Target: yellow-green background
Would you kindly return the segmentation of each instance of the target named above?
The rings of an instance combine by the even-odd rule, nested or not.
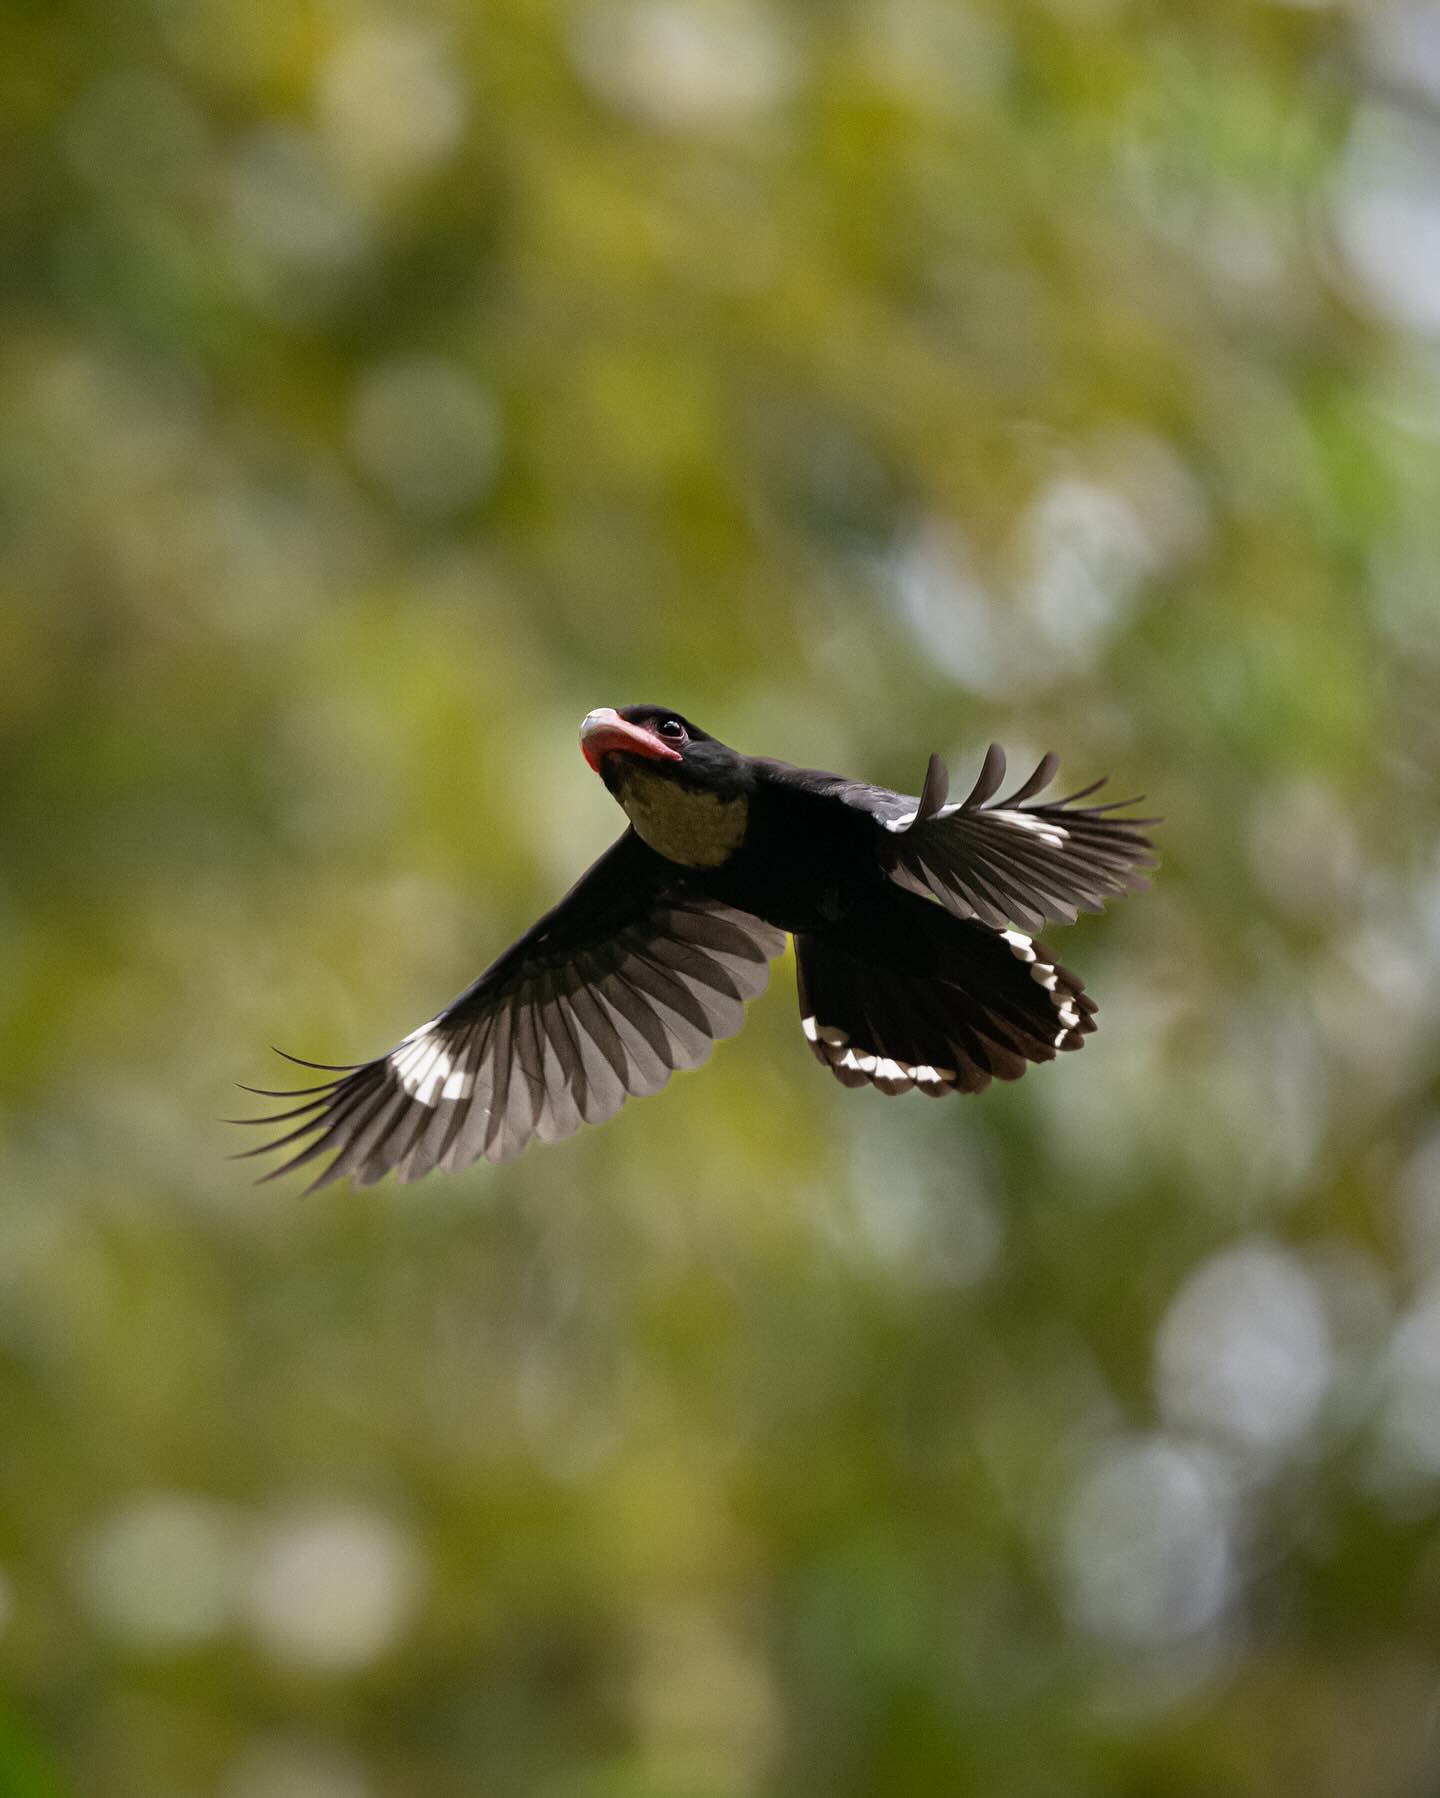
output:
[[[0,25],[0,1793],[31,1798],[1419,1798],[1440,1783],[1440,1122],[1438,1118],[1440,633],[1440,17],[1436,8],[1121,0],[596,1],[12,0]],[[584,710],[642,699],[671,703],[736,745],[912,787],[934,748],[970,777],[986,742],[1061,751],[1071,786],[1107,771],[1167,816],[1155,891],[1054,938],[1103,1005],[1086,1052],[977,1100],[932,1106],[842,1091],[804,1052],[785,962],[742,1039],[601,1131],[449,1180],[306,1200],[226,1160],[235,1080],[281,1085],[268,1043],[339,1062],[381,1051],[462,986],[611,838],[620,818],[576,751]]]

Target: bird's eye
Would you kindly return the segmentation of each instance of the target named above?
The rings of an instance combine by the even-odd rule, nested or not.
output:
[[[659,735],[673,741],[683,741],[686,736],[686,731],[684,726],[679,720],[671,718],[661,723],[659,727]]]

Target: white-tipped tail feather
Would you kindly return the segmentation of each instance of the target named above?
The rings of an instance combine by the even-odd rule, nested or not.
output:
[[[996,931],[956,918],[935,904],[892,889],[844,931],[796,937],[803,1033],[817,1058],[846,1086],[872,1085],[885,1094],[978,1092],[996,1078],[1014,1080],[1029,1065],[1078,1048],[1095,1028],[1095,1006],[1078,978],[1060,965],[1045,946],[1017,930]]]

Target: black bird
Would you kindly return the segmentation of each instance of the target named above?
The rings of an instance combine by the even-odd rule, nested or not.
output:
[[[1148,884],[1139,871],[1155,865],[1143,819],[1113,814],[1134,800],[1081,806],[1103,781],[1053,803],[1036,802],[1058,766],[1051,754],[1004,800],[1005,754],[992,744],[970,795],[950,805],[945,763],[932,755],[920,797],[736,752],[663,706],[592,710],[580,728],[581,750],[630,819],[629,827],[566,895],[453,1002],[381,1058],[346,1068],[303,1062],[335,1076],[316,1087],[263,1096],[301,1099],[296,1109],[246,1123],[300,1122],[262,1150],[304,1145],[267,1179],[331,1155],[310,1191],[346,1176],[364,1186],[394,1170],[402,1180],[514,1156],[534,1137],[551,1142],[613,1115],[628,1096],[655,1093],[675,1070],[698,1067],[717,1039],[735,1034],[789,933],[794,939],[802,1028],[814,1054],[846,1086],[872,1085],[885,1093],[972,1093],[1082,1044],[1097,1025],[1084,984],[1028,933]]]

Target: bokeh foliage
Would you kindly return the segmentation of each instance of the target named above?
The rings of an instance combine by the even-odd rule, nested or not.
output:
[[[1436,9],[1096,0],[359,4],[357,0],[16,0],[0,22],[0,1227],[0,1790],[20,1798],[461,1798],[870,1798],[1384,1798],[1434,1790],[1440,1642],[1440,1200],[1436,566],[1440,561],[1439,15]],[[619,819],[575,751],[583,711],[644,698],[671,702],[736,744],[912,787],[935,747],[965,776],[990,738],[1146,789],[1167,819],[1156,891],[1054,939],[1103,1003],[1086,1053],[979,1100],[933,1107],[833,1089],[803,1050],[784,964],[740,1041],[602,1131],[446,1182],[300,1201],[224,1160],[233,1079],[272,1084],[267,1042],[338,1061],[379,1051],[461,986],[605,844]]]

